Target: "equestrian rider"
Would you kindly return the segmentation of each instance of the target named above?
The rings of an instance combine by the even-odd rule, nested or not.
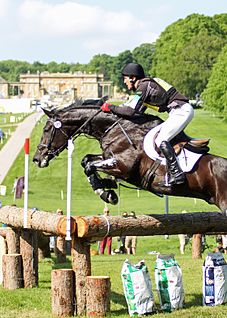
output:
[[[129,101],[122,105],[116,106],[105,103],[101,106],[104,112],[110,112],[125,117],[130,117],[137,113],[141,114],[144,113],[147,108],[152,108],[159,112],[168,112],[169,116],[167,120],[159,127],[161,127],[155,142],[163,154],[166,159],[169,173],[170,173],[169,184],[182,184],[185,180],[185,175],[179,166],[173,149],[169,141],[174,138],[177,134],[183,130],[193,118],[194,112],[193,108],[189,103],[188,98],[179,93],[175,88],[163,80],[158,78],[154,78],[146,77],[142,65],[135,63],[129,63],[123,68],[122,73],[124,80],[124,82],[128,89],[135,93]]]

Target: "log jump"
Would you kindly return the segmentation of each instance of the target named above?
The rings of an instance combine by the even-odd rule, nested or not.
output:
[[[71,226],[72,242],[71,247],[72,269],[67,272],[61,270],[55,277],[68,276],[67,281],[74,281],[71,277],[71,270],[75,275],[75,289],[74,296],[76,300],[76,306],[74,314],[81,316],[88,314],[87,310],[90,308],[87,302],[88,287],[87,277],[91,277],[91,268],[90,243],[97,240],[101,240],[106,236],[116,237],[121,236],[142,236],[163,235],[167,234],[171,235],[180,234],[205,234],[226,233],[227,225],[227,218],[218,212],[196,212],[184,214],[170,214],[166,215],[160,214],[140,215],[133,217],[111,216],[107,217],[103,216],[87,216],[71,217]],[[0,222],[4,223],[11,227],[15,232],[18,230],[27,236],[34,232],[40,231],[54,235],[66,236],[66,217],[49,212],[28,210],[28,223],[29,229],[23,229],[23,209],[12,206],[5,206],[0,209]],[[75,301],[71,299],[70,308],[62,308],[60,303],[54,303],[54,312],[69,311],[74,311],[72,305]],[[103,307],[107,308],[106,304],[110,299],[106,299],[99,307],[99,312]],[[7,236],[6,229],[0,229],[0,233],[3,237]],[[59,280],[56,285],[60,286]]]
[[[80,238],[94,239],[95,238],[99,239],[106,236],[116,237],[117,236],[139,236],[162,235],[170,234],[168,235],[181,234],[198,234],[196,233],[204,234],[225,233],[227,228],[227,218],[220,213],[214,212],[193,212],[195,213],[175,214],[171,214],[165,215],[161,214],[143,215],[139,215],[135,217],[130,217],[112,216],[106,217],[102,216],[98,216],[76,217],[75,220],[77,229],[75,234]]]
[[[76,238],[83,238],[89,240],[100,239],[106,236],[110,236],[114,237],[131,235],[140,236],[160,235],[186,234],[204,234],[225,233],[227,228],[227,218],[220,213],[216,212],[192,212],[194,213],[174,214],[161,214],[139,215],[135,217],[109,216],[87,216],[71,217],[71,234]],[[57,235],[66,236],[66,217],[49,212],[28,210],[28,225],[30,229],[36,230],[49,233],[53,235]],[[23,209],[12,206],[5,206],[0,209],[0,222],[4,223],[12,227],[23,228]],[[4,233],[4,229],[1,231]]]
[[[66,225],[67,219],[65,216],[57,215],[58,214],[38,210],[34,211],[32,209],[28,209],[28,228],[34,230],[43,231],[41,232],[46,232],[53,235],[59,235],[66,236]],[[23,218],[23,214],[24,212],[23,208],[19,208],[14,206],[5,206],[0,209],[0,222],[16,228],[24,228]],[[76,226],[73,218],[71,218],[71,231],[72,235],[75,232]]]

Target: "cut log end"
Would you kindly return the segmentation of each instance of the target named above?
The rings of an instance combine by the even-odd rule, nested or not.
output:
[[[57,225],[57,231],[60,235],[65,236],[67,231],[67,217],[63,216],[64,217],[61,217]],[[76,223],[74,218],[72,217],[71,216],[70,222],[71,230],[71,234],[72,234],[76,232]]]

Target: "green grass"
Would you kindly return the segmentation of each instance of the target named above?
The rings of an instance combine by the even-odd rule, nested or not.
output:
[[[162,236],[138,237],[137,256],[128,256],[134,264],[144,258],[151,276],[156,303],[159,304],[154,281],[154,274],[155,256],[147,253],[151,251],[156,251],[162,253],[174,253],[177,260],[182,269],[185,294],[185,308],[175,312],[166,314],[160,312],[154,316],[158,318],[170,317],[188,318],[197,317],[206,317],[225,318],[227,314],[227,305],[212,307],[202,307],[202,268],[203,260],[192,260],[191,255],[191,244],[187,245],[185,255],[179,254],[178,237],[174,235],[166,239]],[[50,282],[51,270],[57,267],[53,258],[40,261],[39,269],[39,288],[12,291],[8,291],[0,287],[0,318],[12,317],[25,318],[23,317],[46,318],[51,317],[51,297]],[[30,157],[29,170],[29,207],[36,207],[45,211],[56,211],[57,207],[66,211],[66,196],[67,152],[63,152],[57,159],[51,162],[49,167],[45,169],[39,169],[32,162]],[[105,204],[92,192],[80,165],[81,158],[88,153],[99,153],[98,144],[92,140],[83,137],[76,140],[73,158],[73,177],[72,214],[77,215],[93,215],[101,213]],[[120,274],[126,255],[98,255],[92,257],[92,275],[111,275],[111,308],[112,316],[122,318],[128,316]],[[226,156],[227,142],[226,134],[227,124],[221,120],[202,110],[196,110],[196,115],[186,132],[193,137],[211,137],[210,147],[213,154]],[[110,207],[111,215],[117,215],[125,211],[135,211],[139,214],[154,213],[164,213],[165,200],[144,191],[137,191],[120,188],[120,205]],[[217,211],[216,206],[211,206],[201,200],[196,200],[188,198],[181,198],[169,197],[170,213],[180,213],[183,209],[190,212],[209,211]],[[22,151],[3,183],[7,186],[7,195],[0,198],[4,205],[13,203],[13,196],[11,192],[15,176],[24,175],[24,155]],[[31,158],[34,153],[36,147],[39,142],[45,120],[36,126],[31,141]],[[210,248],[204,251],[203,258],[207,255],[208,250],[213,251],[216,244],[213,236],[206,237]],[[19,206],[23,206],[23,198],[15,202]],[[113,238],[113,248],[117,247],[117,240]],[[97,249],[97,244],[93,244],[91,249]],[[64,267],[70,267],[70,258],[68,262]],[[61,190],[64,194],[64,199],[61,198]]]
[[[158,311],[157,318],[172,317],[218,317],[222,318],[226,317],[227,309],[227,305],[212,307],[202,307],[202,270],[203,260],[192,260],[191,255],[191,244],[186,245],[186,254],[180,256],[178,246],[178,237],[174,235],[167,239],[163,236],[143,237],[138,237],[137,255],[128,257],[133,264],[144,258],[149,270],[152,282],[152,287]],[[50,282],[51,270],[60,267],[55,264],[55,257],[40,261],[39,266],[39,287],[32,289],[23,289],[12,291],[5,290],[0,286],[0,318],[16,317],[20,318],[25,317],[47,318],[51,317],[51,284]],[[151,251],[156,251],[162,253],[174,253],[183,273],[183,284],[185,292],[185,308],[172,313],[161,313],[154,278],[155,255],[147,254]],[[97,255],[92,257],[92,275],[109,275],[111,280],[111,312],[112,316],[122,318],[128,316],[128,313],[123,290],[120,273],[123,264],[127,256],[125,255]],[[210,252],[215,246],[214,236],[207,237]],[[70,268],[70,257],[68,257],[68,262],[61,267]],[[117,247],[117,241],[115,237],[113,240],[113,247]],[[98,244],[92,244],[91,248],[96,249]],[[209,251],[205,250],[204,258]]]

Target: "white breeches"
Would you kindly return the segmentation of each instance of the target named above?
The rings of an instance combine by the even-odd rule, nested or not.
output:
[[[194,110],[192,106],[188,103],[186,103],[180,107],[176,108],[174,108],[169,112],[169,116],[167,120],[163,123],[161,124],[161,128],[155,141],[156,145],[159,147],[162,141],[169,141],[185,128],[192,119],[194,115]]]

